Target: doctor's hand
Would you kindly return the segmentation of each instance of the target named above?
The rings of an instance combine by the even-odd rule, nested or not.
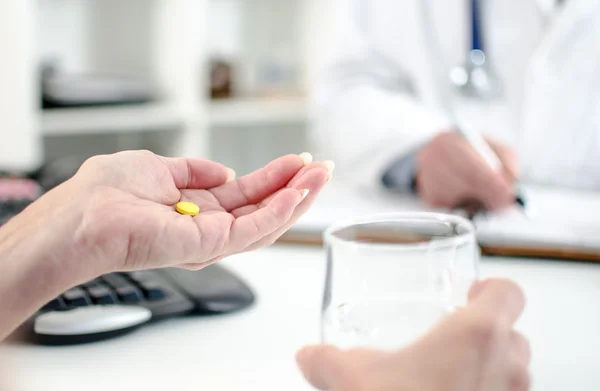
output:
[[[488,210],[499,210],[514,203],[514,196],[511,185],[518,176],[518,163],[514,151],[498,142],[488,139],[487,141],[499,158],[504,167],[503,172],[498,173],[491,169],[462,136],[454,132],[445,132],[438,135],[424,147],[420,151],[417,156],[417,168],[416,180],[418,192],[425,202],[437,207],[455,208],[474,203],[481,206]]]
[[[307,380],[317,389],[332,391],[364,391],[368,390],[389,391],[525,391],[529,389],[530,379],[528,370],[530,359],[530,349],[527,340],[512,328],[524,307],[524,297],[517,286],[507,280],[489,280],[477,284],[471,289],[468,306],[456,312],[444,319],[422,338],[401,351],[389,352],[361,349],[344,351],[328,346],[319,346],[306,348],[298,353],[297,361]]]

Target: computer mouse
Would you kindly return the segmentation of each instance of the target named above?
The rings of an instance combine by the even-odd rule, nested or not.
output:
[[[97,341],[113,337],[127,333],[150,321],[153,315],[149,309],[139,306],[113,305],[97,305],[93,306],[81,307],[66,311],[53,311],[38,315],[34,321],[34,332],[41,344],[61,345]]]
[[[188,298],[194,302],[195,308],[192,313],[198,315],[216,315],[236,312],[250,307],[255,301],[255,294],[243,280],[231,271],[217,264],[213,264],[199,271],[193,272],[181,269],[173,268],[169,268],[161,271],[165,277],[181,288]]]

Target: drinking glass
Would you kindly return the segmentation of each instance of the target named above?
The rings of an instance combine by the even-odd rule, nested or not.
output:
[[[370,216],[333,224],[324,232],[324,242],[327,255],[326,281],[323,298],[321,331],[322,342],[344,348],[364,347],[388,350],[403,347],[423,334],[445,315],[466,303],[469,289],[479,278],[479,248],[476,242],[474,228],[470,221],[458,216],[434,213],[401,213]]]

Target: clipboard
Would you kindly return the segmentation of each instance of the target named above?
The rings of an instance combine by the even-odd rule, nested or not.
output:
[[[532,217],[528,218],[517,207],[496,213],[488,213],[476,216],[472,221],[476,229],[477,239],[483,255],[526,258],[536,258],[592,262],[600,262],[600,193],[529,186],[522,187],[528,199]],[[343,185],[331,183],[319,196],[312,208],[289,230],[279,239],[278,243],[299,245],[322,246],[322,233],[331,224],[339,220],[374,214],[406,212],[432,212],[456,214],[461,212],[451,210],[433,209],[425,205],[417,198],[412,196],[393,194],[384,190],[363,190],[351,189]]]

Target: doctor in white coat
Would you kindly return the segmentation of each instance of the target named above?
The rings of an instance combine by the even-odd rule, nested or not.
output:
[[[327,49],[313,99],[314,117],[313,135],[318,147],[336,160],[339,177],[360,187],[388,188],[400,192],[417,191],[425,201],[436,206],[453,207],[468,201],[477,201],[490,209],[502,208],[514,203],[513,188],[515,181],[536,184],[600,190],[600,0],[336,0],[335,13],[323,30]],[[505,169],[494,172],[456,130],[458,125],[471,127],[484,135]]]

